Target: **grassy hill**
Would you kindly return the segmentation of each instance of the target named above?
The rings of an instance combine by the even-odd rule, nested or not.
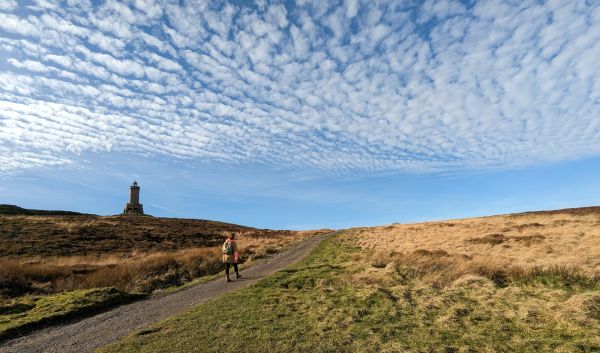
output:
[[[22,330],[76,315],[89,314],[151,293],[156,290],[182,285],[199,278],[216,274],[222,270],[220,247],[225,237],[231,232],[240,232],[240,252],[244,263],[278,251],[291,243],[317,232],[259,229],[232,224],[206,220],[163,218],[131,215],[105,216],[78,214],[74,212],[29,210],[4,204],[0,209],[0,340]]]
[[[226,233],[240,231],[249,236],[256,237],[278,237],[295,235],[294,231],[276,231],[264,229],[258,229],[231,224],[207,220],[164,218],[130,215],[104,216],[73,214],[62,211],[28,211],[24,214],[10,215],[0,214],[0,257],[7,256],[64,256],[110,254],[127,254],[132,252],[171,251],[193,247],[215,246],[220,243]]]
[[[223,296],[99,350],[98,352],[436,352],[600,352],[600,208],[586,208],[424,223],[349,229],[326,241],[306,260],[251,287]]]
[[[27,209],[14,205],[4,204],[0,204],[0,215],[80,215],[81,213],[69,211],[49,210],[39,210]]]

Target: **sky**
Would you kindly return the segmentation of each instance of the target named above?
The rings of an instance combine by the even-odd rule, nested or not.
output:
[[[600,1],[204,1],[132,0],[128,1],[46,0],[0,0],[0,202],[41,209],[64,209],[106,215],[122,212],[132,180],[139,181],[145,212],[156,216],[213,219],[266,228],[333,228],[431,220],[600,204]]]

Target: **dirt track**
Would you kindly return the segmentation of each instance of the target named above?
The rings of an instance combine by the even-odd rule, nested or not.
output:
[[[208,300],[218,295],[248,286],[269,275],[301,260],[327,235],[319,235],[302,242],[283,252],[242,272],[242,279],[226,284],[222,278],[194,286],[176,293],[153,297],[149,299],[122,306],[95,316],[62,326],[49,327],[20,338],[5,343],[0,346],[0,353],[52,353],[76,353],[91,352],[96,349],[155,322],[174,315],[190,307]]]

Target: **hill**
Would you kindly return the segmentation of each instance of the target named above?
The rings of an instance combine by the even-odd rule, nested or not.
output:
[[[2,205],[0,217],[0,340],[40,324],[63,320],[69,317],[93,313],[150,294],[155,291],[179,286],[223,271],[220,248],[225,237],[232,232],[238,232],[239,248],[242,266],[251,265],[253,260],[275,253],[295,242],[322,231],[307,232],[261,229],[208,220],[165,218],[131,215],[101,216],[62,211],[29,210],[10,205]]]
[[[514,266],[529,268],[543,266],[571,267],[590,274],[600,274],[600,207],[584,207],[558,210],[529,212],[485,217],[412,224],[402,224],[365,228],[356,228],[349,231],[360,247],[366,251],[380,254],[392,252],[396,253],[429,252],[446,255],[452,257],[462,256],[473,261],[481,261],[507,267]]]
[[[0,204],[0,215],[81,215],[81,213],[69,211],[51,210],[41,210],[27,209],[14,205],[4,204]]]
[[[251,287],[224,296],[145,329],[152,334],[135,333],[99,351],[102,352],[326,352],[523,352],[600,352],[600,208],[591,208],[549,211],[445,221],[350,229],[324,241],[314,253],[302,263],[279,273]]]
[[[124,254],[139,252],[172,251],[194,247],[217,246],[228,232],[241,232],[250,237],[278,237],[295,235],[293,231],[277,231],[265,229],[259,229],[232,224],[206,220],[166,218],[130,215],[108,216],[85,215],[61,211],[39,211],[25,210],[18,214],[0,214],[0,257],[11,256],[73,256],[77,255]],[[9,207],[8,212],[16,212],[24,209]]]

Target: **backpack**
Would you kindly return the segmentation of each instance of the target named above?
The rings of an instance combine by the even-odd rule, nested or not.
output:
[[[234,243],[229,241],[226,241],[224,245],[223,253],[227,255],[233,255],[234,251]]]

